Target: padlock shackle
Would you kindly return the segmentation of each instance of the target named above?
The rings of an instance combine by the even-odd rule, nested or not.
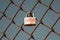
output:
[[[33,16],[34,18],[34,14],[33,12]]]
[[[27,13],[27,17],[34,17],[34,13],[28,12]]]

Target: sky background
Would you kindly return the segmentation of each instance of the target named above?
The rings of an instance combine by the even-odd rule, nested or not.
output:
[[[37,39],[35,40],[43,40],[44,38],[50,30],[51,29],[49,29],[44,26],[40,24],[39,26],[33,34],[35,36],[33,37]],[[55,21],[60,15],[60,14],[56,14],[56,13],[50,10],[49,10],[43,19],[43,22],[48,25],[51,26],[52,26]],[[46,11],[47,7],[42,5],[38,3],[38,4],[32,12],[34,13],[36,18],[40,19],[44,13]],[[12,23],[11,25],[6,32],[6,35],[12,39],[13,39],[14,35],[16,34],[19,29],[17,26]],[[29,12],[37,1],[38,0],[25,0],[25,1],[22,6],[23,9]],[[14,6],[16,5],[11,4],[5,13],[8,17],[12,18],[18,9],[18,7]],[[25,16],[26,18],[26,14],[22,11],[20,10],[17,15],[14,19],[15,22],[20,25],[23,23],[24,19]],[[7,27],[10,22],[10,20],[4,17],[0,20],[0,30],[4,31],[6,27]],[[27,40],[29,37],[29,35],[22,31],[18,34],[18,35],[15,40]],[[0,0],[0,11],[3,12],[10,1],[8,0]],[[52,8],[60,12],[60,7],[59,3],[60,5],[60,0],[55,0],[51,6],[52,6]],[[60,40],[60,36],[58,36],[52,32],[51,33],[48,37],[47,40]],[[54,29],[56,32],[60,33],[60,19],[55,26]],[[23,26],[24,30],[28,31],[30,34],[34,29],[34,27],[29,27]],[[42,0],[40,1],[48,5],[50,4],[51,0]],[[22,3],[22,0],[13,0],[14,2],[15,3],[19,5]],[[7,40],[4,36],[2,39],[3,40]],[[2,16],[1,12],[0,14],[0,18]],[[0,38],[2,36],[0,32]],[[37,24],[40,22],[35,23]],[[31,40],[33,40],[32,38]]]

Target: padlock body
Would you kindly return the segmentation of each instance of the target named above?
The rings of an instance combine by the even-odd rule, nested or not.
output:
[[[36,18],[34,17],[25,17],[24,20],[24,25],[27,26],[35,26],[36,24]]]

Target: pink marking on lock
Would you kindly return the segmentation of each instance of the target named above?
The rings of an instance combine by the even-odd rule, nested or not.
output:
[[[27,26],[32,26],[36,25],[36,18],[34,17],[25,17],[24,20],[24,25]]]

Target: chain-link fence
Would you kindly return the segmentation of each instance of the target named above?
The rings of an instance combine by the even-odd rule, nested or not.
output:
[[[2,15],[0,16],[0,40],[3,40],[3,38],[6,38],[6,40],[15,40],[16,38],[17,40],[25,40],[26,39],[26,40],[32,40],[33,39],[33,40],[46,40],[47,39],[49,40],[48,38],[50,34],[53,32],[53,34],[54,34],[58,36],[58,38],[60,38],[60,34],[59,31],[57,31],[54,29],[56,27],[57,28],[57,26],[59,27],[59,25],[56,24],[60,24],[60,23],[58,23],[60,21],[60,12],[54,9],[52,5],[54,4],[54,1],[56,1],[56,0],[46,0],[46,1],[50,1],[48,3],[45,3],[42,0],[33,0],[33,2],[31,2],[31,0],[20,0],[18,2],[16,2],[16,0],[15,1],[14,0],[9,0],[9,2],[7,4],[6,8],[4,8],[4,11],[2,11],[0,10],[0,14]],[[34,14],[37,14],[35,15],[36,16],[36,26],[26,27],[26,26],[25,27],[23,22],[24,18],[26,15],[28,11],[32,13],[34,12]],[[51,17],[52,14],[53,14],[52,18],[45,18],[46,16],[49,17],[49,16],[46,15],[49,13],[49,11],[53,11],[51,12],[51,15],[49,14],[50,16]],[[7,26],[4,26],[4,28],[3,28],[3,26],[1,26],[2,21],[4,23],[4,22],[8,22],[9,21],[9,23],[7,23],[7,24],[5,23],[5,24],[2,24],[2,25],[5,25],[6,24]],[[47,31],[46,34],[42,30],[45,30],[45,29],[43,29],[43,27],[47,28]],[[48,24],[49,22],[47,20],[51,21],[51,24],[50,25]],[[42,9],[44,9],[44,7],[46,7],[45,10],[41,12]],[[53,17],[55,17],[56,15],[59,15],[55,19]],[[21,35],[22,34],[22,32],[26,34],[26,36],[25,35]],[[1,1],[3,2],[3,5],[5,0],[0,0]],[[31,6],[31,4],[33,4],[32,7],[29,9],[30,6]],[[24,38],[21,39],[22,36],[25,36]],[[27,6],[27,9],[26,7],[25,4],[28,4]],[[8,21],[6,21],[6,20],[4,21],[4,19],[7,19]],[[42,29],[38,27],[44,26],[42,27]],[[43,32],[44,35],[43,36],[41,32]],[[12,28],[11,25],[14,25],[15,27],[12,26]],[[38,29],[38,32],[35,31]],[[12,32],[16,34],[12,34]],[[12,37],[10,36],[12,34]],[[60,39],[57,39],[57,40],[60,40]],[[14,32],[15,29],[16,31]],[[29,5],[28,3],[30,3]],[[36,9],[38,7],[38,9]],[[40,9],[39,11],[38,9]],[[36,10],[35,12],[34,10]],[[13,31],[12,29],[14,29]],[[10,30],[12,30],[11,32]],[[19,36],[21,37],[19,38]],[[18,37],[19,39],[17,39]],[[42,37],[43,39],[41,39]],[[59,4],[58,5],[60,6]],[[15,8],[16,8],[16,11]],[[10,15],[7,15],[10,14]],[[42,14],[42,15],[39,15]],[[47,22],[47,23],[44,23]],[[20,2],[18,3],[18,2]],[[50,3],[48,4],[48,3]],[[37,6],[37,5],[39,5]],[[9,9],[9,8],[11,8]],[[30,10],[30,9],[32,9]],[[13,14],[13,13],[15,13]],[[11,16],[11,15],[13,15]],[[42,16],[40,17],[40,16]],[[54,22],[52,23],[52,22]],[[15,27],[17,27],[15,28]],[[59,28],[58,28],[60,30]],[[2,30],[2,29],[4,29]],[[9,30],[9,29],[11,29]],[[31,30],[29,31],[29,30]],[[10,32],[8,33],[8,32]],[[20,35],[18,36],[18,35]],[[38,35],[38,37],[37,36]],[[27,39],[26,38],[27,37]],[[54,37],[53,38],[54,39]],[[58,0],[57,0],[58,1]],[[30,6],[29,6],[30,5]],[[12,7],[11,6],[12,6]],[[38,6],[39,6],[39,7]],[[40,6],[41,6],[41,7]],[[1,7],[0,7],[1,8]],[[24,7],[25,7],[25,8]],[[39,7],[40,7],[40,8]],[[25,8],[26,8],[26,9]],[[11,10],[10,10],[11,9]],[[8,10],[9,10],[9,11]],[[19,13],[20,12],[20,13]],[[24,14],[25,13],[25,14]],[[54,16],[55,15],[55,16]],[[40,18],[40,19],[39,19]],[[4,21],[4,22],[3,21]],[[56,26],[57,25],[57,26]],[[11,27],[11,28],[10,28]],[[1,29],[2,28],[2,29]],[[38,28],[39,28],[39,29]],[[40,29],[41,29],[41,30]],[[11,34],[10,33],[11,33]],[[35,33],[35,34],[34,34]],[[10,35],[9,35],[10,34]],[[41,35],[41,36],[40,36]],[[39,37],[39,38],[38,37]],[[25,39],[24,39],[25,38]],[[51,39],[51,38],[50,38]],[[5,39],[4,39],[5,40]]]

